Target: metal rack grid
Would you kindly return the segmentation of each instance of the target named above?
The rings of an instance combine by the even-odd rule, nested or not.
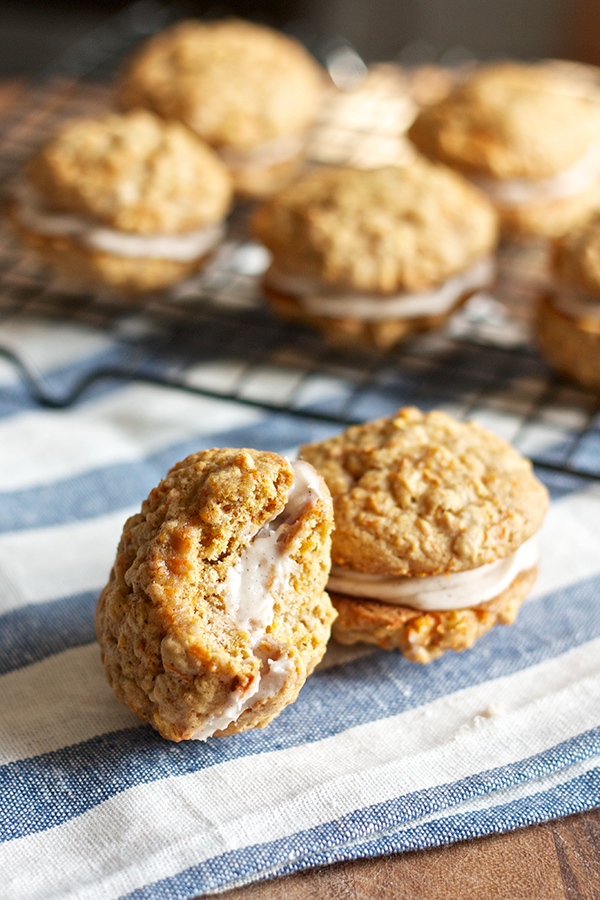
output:
[[[505,437],[542,467],[600,480],[600,397],[556,378],[528,343],[528,320],[544,274],[544,247],[507,245],[499,253],[499,278],[493,293],[476,295],[442,332],[425,334],[390,352],[344,352],[327,348],[318,334],[275,320],[260,299],[259,278],[267,262],[266,252],[247,237],[248,208],[239,207],[231,217],[228,238],[210,265],[199,275],[169,292],[145,297],[143,306],[98,292],[76,292],[51,276],[17,243],[8,229],[0,227],[0,355],[14,366],[35,402],[60,409],[72,405],[86,392],[107,381],[141,380],[339,427],[389,413],[406,404],[445,409],[459,418],[473,418]],[[142,3],[119,15],[30,89],[18,108],[0,127],[0,179],[11,179],[27,157],[64,118],[106,110],[110,100],[110,84],[82,77],[87,73],[107,75],[140,34],[140,11],[152,9],[156,28],[167,20],[158,4]],[[381,165],[408,151],[402,134],[415,108],[407,75],[388,65],[373,72],[352,92],[332,92],[309,146],[315,162]],[[56,391],[51,378],[44,379],[10,336],[14,322],[43,320],[50,341],[66,324],[101,332],[112,340],[113,349],[107,358],[89,360],[66,390]]]

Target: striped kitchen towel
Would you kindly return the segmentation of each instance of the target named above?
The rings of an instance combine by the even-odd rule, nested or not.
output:
[[[177,459],[207,446],[249,446],[289,453],[300,443],[333,434],[339,426],[148,384],[110,380],[96,383],[75,406],[60,411],[36,406],[11,363],[0,359],[0,804],[0,894],[4,900],[111,900],[118,897],[178,900],[319,864],[429,846],[511,829],[596,806],[600,801],[600,488],[595,481],[542,469],[553,499],[543,531],[543,561],[539,581],[514,626],[496,628],[467,653],[449,653],[425,667],[373,648],[331,646],[322,665],[303,687],[298,700],[265,729],[208,741],[169,743],[117,702],[105,679],[93,630],[94,606],[110,569],[123,522]],[[100,331],[5,316],[0,326],[0,343],[31,357],[58,395],[93,365],[106,365],[127,357],[127,348]],[[343,390],[343,375],[320,388],[321,410]],[[379,403],[399,406],[413,398],[388,386]]]

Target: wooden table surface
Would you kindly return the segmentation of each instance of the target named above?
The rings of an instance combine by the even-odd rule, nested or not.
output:
[[[497,835],[430,850],[386,856],[378,859],[336,864],[219,894],[227,900],[334,900],[426,900],[568,900],[600,900],[600,808],[541,825],[532,826],[504,835]],[[21,81],[0,81],[0,116],[17,103],[24,86]]]

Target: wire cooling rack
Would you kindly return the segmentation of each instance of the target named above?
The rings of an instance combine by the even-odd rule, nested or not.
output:
[[[142,306],[98,291],[77,292],[51,275],[20,245],[5,226],[0,226],[0,354],[17,372],[35,402],[49,407],[66,408],[104,380],[141,380],[293,416],[341,426],[392,413],[402,405],[444,409],[461,419],[472,418],[506,438],[541,467],[600,480],[600,396],[561,381],[536,354],[529,338],[529,321],[536,296],[544,282],[545,252],[543,244],[508,245],[499,250],[499,278],[493,292],[475,295],[441,332],[425,334],[390,352],[345,352],[329,349],[313,331],[277,321],[262,303],[259,278],[268,263],[266,251],[247,237],[248,207],[238,207],[231,217],[227,240],[203,273],[168,292],[145,297]],[[34,83],[10,116],[0,122],[0,180],[11,180],[24,161],[64,118],[97,113],[110,107],[110,81],[121,60],[139,38],[165,25],[172,14],[151,0],[143,0],[118,15],[78,45]],[[370,70],[350,91],[331,91],[309,145],[310,160],[323,164],[380,165],[397,161],[412,152],[403,135],[416,109],[415,96],[430,84],[443,90],[444,73],[426,73],[425,82],[391,64]],[[18,343],[21,324],[43,323],[45,342],[60,341],[66,327],[83,328],[110,339],[114,352],[79,368],[68,388],[56,389],[51,377],[43,377]]]

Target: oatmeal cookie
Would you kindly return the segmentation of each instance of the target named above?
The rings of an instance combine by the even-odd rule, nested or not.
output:
[[[340,615],[333,634],[345,644],[364,639],[388,648],[396,647],[416,661],[428,661],[449,647],[462,650],[496,622],[510,622],[533,582],[538,561],[535,540],[547,507],[548,493],[533,474],[531,464],[500,438],[472,423],[461,423],[442,412],[425,413],[407,407],[394,416],[350,428],[337,437],[302,448],[301,455],[321,473],[333,496],[335,526],[329,592]]]
[[[109,114],[95,118],[75,120],[65,124],[31,160],[8,202],[9,216],[21,235],[52,265],[78,282],[95,283],[133,292],[164,287],[200,267],[222,236],[223,222],[231,203],[232,185],[228,172],[214,152],[178,122],[166,122],[148,112],[140,110],[124,115]]]
[[[422,152],[459,170],[485,189],[498,208],[503,225],[508,232],[530,233],[554,237],[567,231],[599,203],[600,195],[600,164],[597,157],[600,144],[600,104],[595,96],[585,93],[577,80],[548,65],[531,65],[512,63],[498,63],[480,67],[439,102],[423,110],[410,128],[409,135]]]
[[[99,599],[95,623],[107,676],[119,699],[170,740],[205,739],[264,726],[292,701],[324,652],[335,613],[324,589],[330,564],[331,500],[323,481],[307,463],[291,463],[274,453],[245,449],[214,449],[197,453],[176,464],[125,525],[110,579]]]
[[[273,262],[264,279],[265,293],[277,312],[319,327],[329,340],[387,346],[414,332],[441,324],[471,293],[490,282],[493,272],[492,261],[498,234],[495,212],[483,195],[450,169],[418,159],[406,166],[371,170],[333,168],[314,170],[265,203],[255,212],[252,231],[273,253]]]
[[[295,170],[302,154],[305,137],[317,114],[325,82],[324,73],[316,62],[298,42],[270,28],[235,19],[205,22],[189,20],[178,23],[147,41],[129,64],[118,90],[118,100],[124,108],[146,107],[167,118],[178,119],[223,154],[223,158],[231,169],[237,187],[244,193],[261,195],[276,187]]]
[[[539,305],[536,326],[538,344],[542,353],[556,370],[587,388],[600,390],[600,213],[597,213],[581,226],[554,243],[551,261],[552,287],[542,297]]]

